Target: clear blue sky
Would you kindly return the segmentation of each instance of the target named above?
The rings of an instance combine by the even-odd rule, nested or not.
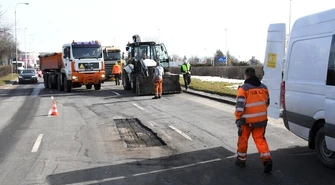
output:
[[[4,18],[7,23],[14,23],[14,12],[16,3],[28,2],[29,6],[21,5],[17,6],[17,17],[18,37],[21,49],[25,50],[24,39],[24,28],[27,28],[26,33],[27,50],[39,51],[60,51],[63,44],[76,40],[100,40],[103,45],[115,45],[124,50],[126,43],[131,40],[132,35],[139,34],[142,39],[149,38],[157,39],[159,34],[159,40],[165,43],[169,53],[190,56],[194,55],[201,56],[205,55],[212,56],[216,49],[226,50],[226,35],[225,28],[228,28],[228,47],[232,54],[243,60],[248,59],[254,56],[263,62],[264,58],[267,29],[269,24],[283,22],[289,24],[289,0],[207,0],[203,1],[159,0],[93,0],[16,0],[1,0],[1,10],[5,12]],[[292,26],[296,19],[302,16],[335,7],[335,1],[323,0],[314,1],[310,0],[292,0]]]

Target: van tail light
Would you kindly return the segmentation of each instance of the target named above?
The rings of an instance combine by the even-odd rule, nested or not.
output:
[[[285,99],[285,82],[284,80],[281,84],[281,91],[280,96],[281,94],[280,100],[281,98],[281,104],[283,109],[286,110]]]

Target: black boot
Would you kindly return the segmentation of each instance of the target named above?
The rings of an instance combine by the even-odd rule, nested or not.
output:
[[[272,161],[265,161],[264,164],[264,173],[270,173],[272,170]]]
[[[155,96],[151,99],[158,99],[160,97],[157,96]]]
[[[237,166],[242,168],[246,167],[246,162],[244,161],[242,161],[238,159],[236,159],[235,164]]]

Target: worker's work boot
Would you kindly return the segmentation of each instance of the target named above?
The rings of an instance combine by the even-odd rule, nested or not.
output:
[[[155,96],[151,99],[158,99],[160,97],[157,96]]]
[[[235,164],[237,166],[242,168],[246,167],[246,163],[247,162],[236,159]]]
[[[264,164],[264,173],[270,173],[272,170],[272,162],[270,159],[269,161],[265,161]]]
[[[158,98],[160,99],[161,97],[159,94]]]

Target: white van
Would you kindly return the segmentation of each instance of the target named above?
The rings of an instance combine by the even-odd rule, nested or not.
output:
[[[285,24],[271,24],[268,30],[263,82],[268,87],[270,94],[270,105],[268,111],[269,117],[277,118],[282,117],[286,128],[298,136],[308,141],[309,148],[316,149],[317,156],[322,163],[328,167],[335,168],[335,9],[329,10],[299,18],[294,24],[289,39],[288,46],[285,54],[286,28]]]

